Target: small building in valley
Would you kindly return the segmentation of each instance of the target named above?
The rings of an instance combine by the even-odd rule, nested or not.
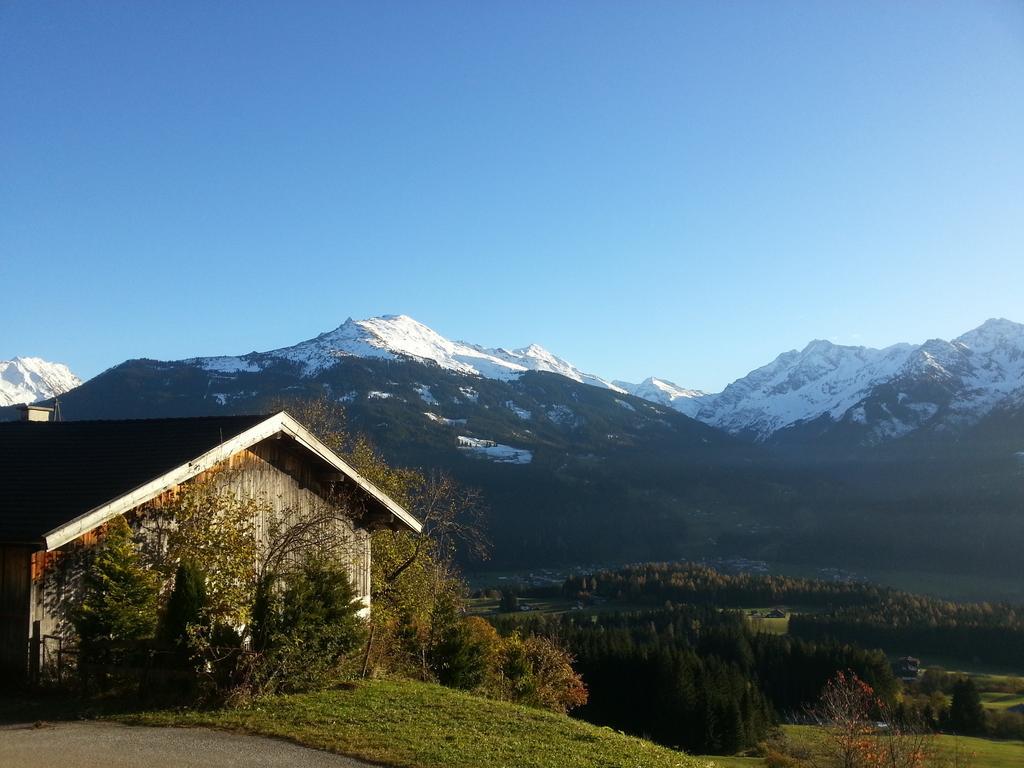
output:
[[[906,656],[898,659],[893,666],[894,674],[901,679],[907,681],[912,681],[917,679],[920,673],[920,659],[910,656]]]
[[[18,678],[46,663],[47,655],[73,635],[68,611],[78,597],[78,580],[60,565],[94,544],[103,525],[120,514],[137,530],[145,529],[147,512],[186,485],[206,478],[239,496],[261,497],[265,509],[290,511],[344,505],[334,517],[348,543],[344,565],[368,611],[370,602],[370,531],[379,527],[421,529],[418,520],[363,477],[286,412],[269,415],[110,421],[53,422],[34,417],[0,424],[0,680]]]

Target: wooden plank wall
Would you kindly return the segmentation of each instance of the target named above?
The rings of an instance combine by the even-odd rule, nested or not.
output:
[[[29,612],[31,588],[31,549],[25,546],[9,545],[0,545],[0,688],[4,687],[5,682],[23,678],[27,670],[29,627]]]

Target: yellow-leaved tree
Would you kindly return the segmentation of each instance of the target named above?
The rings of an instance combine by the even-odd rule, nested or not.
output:
[[[274,410],[286,410],[376,486],[419,519],[423,526],[422,532],[382,529],[374,532],[371,541],[371,624],[363,665],[364,675],[376,669],[392,669],[425,678],[432,678],[431,653],[446,629],[460,619],[464,586],[455,564],[456,549],[478,558],[487,556],[487,544],[482,527],[483,507],[478,491],[461,487],[448,475],[391,466],[366,437],[349,434],[343,407],[323,396],[315,398],[275,402]]]

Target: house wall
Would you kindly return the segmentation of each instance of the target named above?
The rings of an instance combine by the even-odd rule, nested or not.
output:
[[[4,681],[13,681],[24,676],[27,669],[29,632],[30,632],[29,613],[32,548],[19,545],[0,545],[0,690],[4,687]]]
[[[289,449],[286,442],[271,438],[249,449],[241,451],[214,469],[190,482],[209,478],[219,486],[244,498],[263,497],[276,516],[291,510],[307,511],[325,503],[327,489],[317,467],[306,458]],[[53,664],[61,644],[73,640],[74,630],[70,620],[70,607],[77,603],[87,551],[98,540],[94,531],[52,552],[35,554],[32,559],[31,604],[28,619],[18,631],[26,631],[38,619],[44,640],[42,652],[42,665]],[[355,525],[343,515],[337,515],[336,522],[346,542],[343,555],[347,569],[367,612],[370,605],[370,536],[368,531]],[[147,509],[167,503],[177,490],[172,489],[160,497],[126,514],[139,540],[151,545],[161,534],[148,524]],[[257,534],[265,545],[271,522],[267,515],[256,521]]]
[[[310,463],[286,448],[288,444],[272,438],[233,456],[228,465],[230,471],[216,474],[216,482],[243,498],[261,495],[270,502],[276,516],[291,510],[308,511],[324,504],[329,491]],[[345,539],[344,553],[347,568],[357,593],[368,610],[370,603],[370,534],[365,529],[355,526],[350,518],[340,515],[335,520],[339,537]],[[266,543],[269,521],[265,518],[257,521],[257,535]]]

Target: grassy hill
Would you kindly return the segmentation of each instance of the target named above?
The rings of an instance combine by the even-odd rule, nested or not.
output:
[[[184,725],[217,727],[288,739],[298,743],[400,768],[629,768],[711,768],[711,760],[692,757],[606,728],[600,728],[561,715],[481,698],[436,685],[396,680],[375,680],[331,691],[263,699],[250,708],[214,711],[157,711],[123,717],[129,722],[148,725]]]

